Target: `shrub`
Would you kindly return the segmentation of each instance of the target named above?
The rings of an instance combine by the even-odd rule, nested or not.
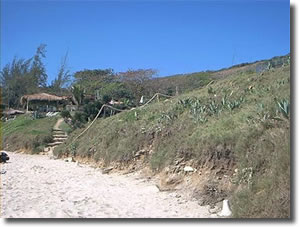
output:
[[[44,136],[42,140],[42,143],[45,144],[53,142],[53,138],[52,135],[46,135],[48,136]]]
[[[38,154],[42,152],[43,152],[44,148],[43,146],[39,146],[34,148],[33,148],[31,152],[31,154]]]
[[[109,95],[103,95],[102,100],[102,102],[106,104],[109,103],[112,99],[113,98]]]
[[[60,115],[61,113],[61,117],[66,118],[71,118],[71,115],[69,111],[68,110],[65,110],[61,111]]]

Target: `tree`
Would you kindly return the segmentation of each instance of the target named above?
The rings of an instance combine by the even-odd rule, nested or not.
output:
[[[37,87],[46,87],[47,85],[47,76],[45,67],[42,61],[42,58],[45,58],[46,49],[46,45],[45,44],[41,44],[37,49],[35,54],[33,58],[33,62],[31,68],[31,72],[32,80]]]
[[[77,102],[77,105],[81,105],[83,101],[84,97],[84,91],[81,87],[80,85],[73,85],[72,88],[72,92],[73,96]]]
[[[115,75],[112,69],[108,69],[100,70],[102,69],[98,69],[94,70],[87,70],[79,71],[74,74],[74,78],[75,80],[74,84],[79,85],[85,90],[87,94],[94,95],[96,90],[100,90],[106,86],[108,84],[115,81],[116,79]]]
[[[124,84],[125,83],[117,82],[113,82],[108,84],[101,90],[102,101],[104,96],[109,97],[110,97],[110,100],[108,100],[108,103],[111,99],[117,100],[126,99],[132,99],[133,97],[133,96],[131,92]],[[107,103],[106,101],[105,103]]]
[[[118,75],[119,80],[125,84],[133,94],[135,98],[136,102],[140,97],[144,95],[145,96],[148,92],[146,88],[146,82],[152,79],[154,75],[158,74],[157,73],[157,70],[151,69],[140,69],[136,70],[129,70],[125,72],[120,72]]]
[[[31,74],[30,67],[31,59],[27,60],[22,59],[18,59],[15,57],[11,64],[6,64],[0,73],[2,92],[3,92],[2,96],[3,102],[8,107],[15,107],[19,105],[19,100],[21,96],[25,94],[28,90],[33,89],[34,85],[30,82]]]
[[[53,80],[51,86],[50,86],[53,91],[57,92],[61,92],[63,88],[66,88],[69,84],[71,80],[71,74],[69,68],[68,70],[67,61],[68,54],[67,52],[63,58],[62,58],[60,67],[58,73],[57,77]]]
[[[42,58],[45,58],[45,51],[46,44],[41,44],[37,49],[35,55],[31,58],[27,60],[23,59],[19,59],[15,57],[11,63],[6,64],[0,73],[1,86],[3,94],[3,103],[7,105],[7,107],[18,107],[19,103],[20,97],[26,94],[31,94],[37,92],[46,87],[47,77],[46,71],[43,63],[42,62]]]

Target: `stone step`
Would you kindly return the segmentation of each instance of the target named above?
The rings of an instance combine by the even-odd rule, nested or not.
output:
[[[52,128],[53,131],[62,131],[62,129],[58,128]]]
[[[58,134],[64,134],[66,133],[62,130],[54,130],[53,128],[52,132]]]
[[[63,136],[62,134],[60,135],[55,134],[51,137],[56,138],[66,138],[69,136],[65,134]]]
[[[57,142],[48,143],[47,146],[51,147],[62,144],[64,142],[62,141],[55,141]]]
[[[59,141],[64,141],[68,139],[66,138],[54,138],[53,140],[54,142]]]

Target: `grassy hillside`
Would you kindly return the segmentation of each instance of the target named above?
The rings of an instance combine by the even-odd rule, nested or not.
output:
[[[175,95],[176,87],[177,87],[179,94],[189,92],[202,87],[208,84],[212,80],[223,78],[230,75],[244,72],[249,73],[260,73],[268,69],[269,65],[272,68],[277,68],[289,64],[290,58],[290,54],[286,54],[288,55],[274,57],[270,59],[266,60],[262,60],[249,63],[244,63],[236,65],[231,66],[231,67],[213,71],[198,72],[186,74],[181,74],[165,77],[157,78],[147,81],[146,85],[154,90],[153,94],[157,92],[163,93],[167,93],[171,95]]]
[[[176,87],[179,94],[185,93],[202,87],[209,83],[212,79],[211,75],[213,74],[210,72],[198,72],[196,73],[184,74],[180,74],[166,77],[158,78],[153,79],[146,82],[146,86],[151,87],[153,91],[152,94],[159,92],[159,93],[163,93],[171,95],[175,95],[176,91]]]
[[[257,73],[250,70],[234,71],[203,88],[172,98],[172,99],[118,114],[109,118],[98,119],[90,129],[73,143],[71,143],[81,130],[74,131],[67,143],[56,148],[55,153],[60,156],[67,154],[88,158],[106,163],[117,162],[127,164],[136,160],[137,152],[142,150],[145,154],[145,163],[151,167],[153,171],[158,172],[162,170],[167,166],[174,166],[177,160],[183,160],[199,170],[207,170],[223,179],[228,179],[234,186],[230,192],[232,197],[234,217],[290,217],[290,124],[289,117],[290,89],[290,66],[286,66]]]
[[[3,149],[5,150],[14,151],[20,149],[24,149],[32,151],[34,153],[38,153],[46,143],[52,140],[51,133],[52,135],[52,129],[57,120],[57,117],[50,117],[39,119],[32,119],[30,115],[25,114],[25,115],[18,116],[15,120],[5,122],[1,122],[1,127],[3,143]]]

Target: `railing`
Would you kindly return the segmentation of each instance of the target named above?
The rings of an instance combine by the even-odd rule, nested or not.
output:
[[[90,128],[99,116],[104,108],[106,107],[116,111],[122,112],[129,111],[136,109],[136,108],[133,108],[129,110],[122,110],[106,104],[105,104],[103,105],[102,105],[97,114],[91,123],[76,137],[75,138],[69,145],[70,146],[72,144],[81,136]],[[171,96],[159,93],[156,93],[152,98],[143,105],[138,107],[137,108],[142,108],[147,105],[151,102],[156,98],[157,98],[159,102],[159,96],[165,97],[167,98],[171,98],[174,96]]]

